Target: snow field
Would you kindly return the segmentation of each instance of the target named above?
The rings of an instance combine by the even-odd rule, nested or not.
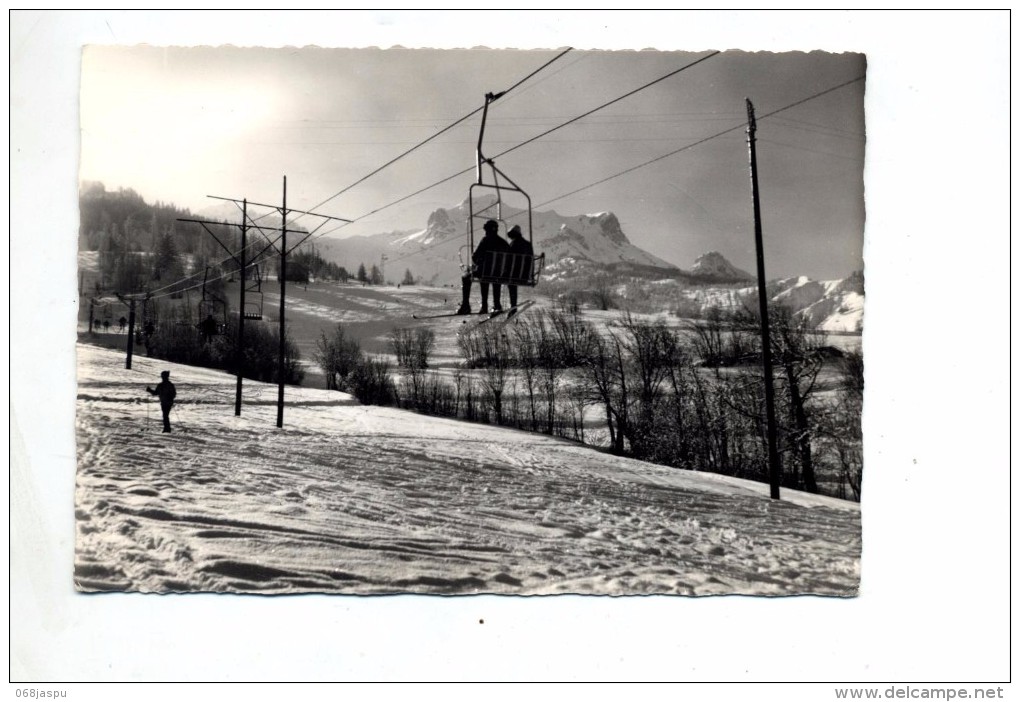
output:
[[[786,491],[780,503],[767,499],[767,486],[721,476],[671,469],[613,456],[547,436],[418,415],[396,409],[360,406],[347,394],[288,386],[283,429],[276,429],[276,387],[245,380],[243,416],[233,417],[234,377],[221,373],[135,356],[133,371],[124,370],[124,354],[79,344],[78,435],[76,586],[83,590],[187,591],[392,593],[637,594],[817,594],[852,596],[858,591],[860,567],[860,514],[858,504]],[[178,388],[172,435],[161,434],[158,404],[143,392],[167,368]]]

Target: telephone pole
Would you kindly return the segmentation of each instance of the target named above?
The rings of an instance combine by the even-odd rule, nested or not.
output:
[[[287,205],[287,178],[284,174],[282,206],[270,205],[253,201],[214,196],[209,197],[233,202],[242,207],[243,221],[241,225],[242,239],[242,248],[240,257],[234,255],[209,229],[207,225],[220,223],[186,219],[180,221],[196,222],[202,225],[231,255],[238,262],[242,269],[241,281],[242,285],[239,316],[238,363],[237,396],[235,402],[235,415],[240,415],[241,369],[240,363],[244,310],[245,267],[251,264],[245,262],[244,255],[246,243],[245,234],[249,224],[260,231],[277,231],[281,233],[279,247],[272,241],[248,261],[261,261],[263,254],[271,248],[276,249],[280,255],[279,285],[280,289],[279,332],[280,337],[277,369],[278,381],[277,427],[282,428],[283,424],[286,337],[285,332],[285,310],[286,264],[288,254],[299,246],[329,221],[340,221],[349,223],[353,220],[323,215],[312,212],[289,209]],[[288,250],[287,243],[287,217],[288,213],[297,213],[322,219],[319,225],[309,232],[295,245]],[[282,228],[264,227],[257,224],[247,216],[247,204],[274,209],[280,213],[282,220]]]
[[[236,377],[235,408],[234,412],[235,416],[240,416],[241,412],[243,377],[243,347],[245,314],[246,270],[245,254],[247,243],[246,239],[247,229],[247,199],[242,202],[242,223],[240,228],[241,246],[238,257],[239,261],[240,278],[237,343],[235,347],[235,363]]]
[[[125,368],[129,370],[132,369],[132,363],[134,340],[135,335],[134,331],[136,315],[136,301],[140,299],[144,301],[148,298],[148,294],[138,295],[137,294],[125,296],[118,293],[117,296],[121,301],[127,303],[129,307],[128,336]]]
[[[748,117],[748,139],[754,222],[760,318],[766,410],[770,495],[772,499],[779,499],[781,472],[777,444],[777,426],[775,410],[772,358],[769,327],[768,302],[764,262],[763,243],[755,142],[756,124],[753,103],[745,97]]]
[[[228,254],[233,262],[240,268],[240,285],[237,336],[235,347],[235,362],[236,384],[234,415],[241,416],[243,380],[244,337],[244,317],[246,282],[246,267],[251,264],[245,259],[249,221],[247,214],[247,199],[242,200],[230,200],[241,206],[242,218],[241,223],[230,223],[184,218],[178,218],[179,221],[199,224]],[[237,255],[210,229],[210,225],[221,227],[226,226],[239,227],[241,239],[241,250]],[[253,225],[264,231],[276,231],[275,228]],[[216,199],[228,199],[211,196]]]
[[[282,218],[282,236],[280,252],[280,265],[279,284],[280,296],[279,329],[278,387],[277,428],[283,428],[283,412],[285,377],[285,294],[287,247],[286,235],[287,231],[286,225],[287,211],[286,197],[287,193],[287,179],[285,174],[283,180],[282,206],[280,210]]]

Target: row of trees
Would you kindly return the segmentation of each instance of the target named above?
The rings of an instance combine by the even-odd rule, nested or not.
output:
[[[230,273],[235,264],[225,260],[226,253],[201,225],[178,220],[195,218],[188,210],[162,203],[149,204],[132,189],[107,190],[102,183],[88,182],[83,185],[79,198],[80,217],[79,250],[99,252],[98,277],[88,292],[135,292],[167,286],[174,292],[200,283],[207,267],[212,266],[217,276]],[[381,285],[385,283],[383,272],[377,264],[367,268],[362,262],[354,273],[335,263],[326,260],[312,247],[293,252],[288,260],[288,281],[307,283],[310,279],[347,282],[353,279],[365,285]],[[240,235],[236,227],[225,224],[213,227],[220,242],[233,252],[240,248]],[[418,282],[410,270],[406,270],[399,284],[412,285]],[[279,259],[274,257],[275,272],[279,274]]]
[[[102,183],[90,182],[83,185],[79,198],[80,219],[79,249],[98,252],[99,275],[92,286],[96,291],[136,292],[147,287],[159,287],[172,284],[194,270],[202,270],[215,254],[216,245],[197,224],[179,222],[178,218],[192,218],[190,211],[162,203],[149,204],[132,189],[106,190]],[[176,287],[185,288],[188,283],[181,283]]]
[[[335,281],[347,283],[352,276],[344,267],[330,261],[326,261],[313,247],[308,250],[299,250],[288,256],[287,281],[302,282],[306,283],[313,279]],[[276,271],[279,275],[279,259],[275,258]]]
[[[149,356],[177,363],[225,370],[237,372],[237,315],[228,315],[224,328],[210,339],[204,338],[194,320],[198,316],[181,306],[167,306],[158,316],[154,315],[148,332],[143,329],[139,333]],[[274,383],[278,382],[280,341],[278,326],[249,321],[244,325],[243,352],[241,360],[243,377],[255,380]],[[300,351],[289,335],[285,333],[284,348],[284,383],[300,384],[306,375],[300,363]]]
[[[360,263],[354,279],[363,284],[374,285],[382,285],[386,283],[382,270],[377,266],[373,264],[370,269],[366,270],[365,265]],[[410,269],[406,269],[400,285],[415,285],[417,281]]]
[[[434,337],[429,329],[395,330],[390,343],[396,362],[390,381],[379,380],[389,364],[379,359],[369,361],[339,326],[334,340],[322,339],[323,348],[335,348],[340,338],[346,343],[348,363],[340,366],[331,387],[352,392],[363,402],[380,401],[427,413],[506,425],[563,436],[620,454],[690,470],[704,470],[767,482],[767,449],[760,351],[753,312],[715,313],[709,319],[678,330],[639,321],[627,314],[609,328],[594,327],[575,308],[528,315],[511,325],[482,325],[459,336],[462,365],[445,374],[428,368]],[[859,500],[862,474],[860,417],[863,394],[863,367],[859,353],[844,354],[821,344],[818,336],[777,306],[772,323],[784,486]],[[362,364],[373,363],[373,390],[385,385],[385,391],[371,398],[364,392]]]

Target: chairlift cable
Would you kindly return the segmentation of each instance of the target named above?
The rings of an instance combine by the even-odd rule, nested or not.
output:
[[[640,169],[714,139],[744,128],[746,124],[742,123],[718,132],[665,154],[536,205],[536,209]],[[580,119],[619,101],[720,53],[717,51],[686,65],[598,107],[527,140],[495,156],[493,160],[524,146]],[[474,170],[472,166],[371,211],[357,218],[315,235],[314,239],[319,239],[342,228],[400,203]],[[816,93],[777,109],[757,116],[758,122],[863,80],[865,76],[859,76]],[[435,242],[415,252],[415,255],[421,252],[460,238],[460,234]],[[399,261],[412,255],[412,253],[392,260]],[[298,245],[309,239],[310,235],[300,241]]]
[[[349,185],[345,187],[316,205],[310,208],[310,211],[314,211],[400,160],[406,156],[477,114],[482,108],[477,108],[442,129]],[[540,72],[572,50],[568,48],[505,90],[501,94],[507,94]],[[300,219],[302,215],[297,217],[295,221]]]
[[[575,122],[597,112],[694,66],[722,52],[716,51],[711,53],[655,79],[624,94],[571,119],[543,132],[489,158],[493,161]],[[320,238],[341,228],[396,205],[460,176],[475,170],[475,165],[436,182],[417,191],[380,207],[352,220],[352,222],[341,224],[320,234],[315,238]]]
[[[534,206],[541,207],[570,196],[650,165],[719,137],[745,128],[747,123],[743,122],[734,126],[693,142],[682,147],[594,182],[572,191],[545,201]],[[855,83],[864,80],[863,75],[809,96],[800,100],[757,117],[759,122],[765,119]]]
[[[193,278],[201,274],[200,270],[185,276],[171,283],[151,291],[150,294],[154,294],[175,286],[191,278]],[[229,261],[234,260],[241,250],[238,250],[238,252],[218,261],[219,262],[207,264],[211,266],[219,266]],[[246,245],[245,250],[251,248],[254,244],[253,243]],[[230,273],[228,272],[224,277]]]
[[[746,127],[746,123],[742,123],[709,136],[653,159],[567,193],[556,197],[533,206],[536,209],[634,171],[709,141]],[[758,117],[758,121],[765,119],[860,81],[864,80],[864,76],[860,76],[812,95]],[[416,251],[391,260],[395,262],[449,242],[460,239],[461,234],[457,234],[437,241],[423,247]],[[428,187],[432,187],[467,172],[466,170]],[[411,197],[424,191],[421,190],[402,199]],[[375,210],[364,217],[366,217],[380,210]]]

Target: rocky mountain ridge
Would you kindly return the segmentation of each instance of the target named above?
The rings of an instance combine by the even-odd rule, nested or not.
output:
[[[552,211],[532,211],[531,228],[535,250],[545,254],[545,268],[541,280],[555,293],[590,290],[592,279],[608,280],[615,286],[617,298],[622,305],[650,305],[662,309],[671,309],[682,316],[701,316],[711,306],[729,307],[757,295],[754,275],[731,264],[722,253],[713,250],[698,257],[690,270],[684,270],[635,246],[628,238],[614,212],[603,212],[568,216]],[[423,229],[315,242],[319,254],[354,271],[360,263],[387,266],[386,278],[397,280],[409,269],[420,281],[437,285],[456,284],[460,276],[459,260],[468,259],[467,223],[472,211],[467,200],[454,207],[434,209]],[[770,282],[771,298],[807,319],[811,325],[835,331],[858,332],[863,324],[863,274],[857,273],[838,281],[816,281],[802,276]],[[496,211],[493,199],[474,201],[476,246],[484,220]],[[527,211],[502,204],[501,213],[505,229],[516,224],[527,225]]]

